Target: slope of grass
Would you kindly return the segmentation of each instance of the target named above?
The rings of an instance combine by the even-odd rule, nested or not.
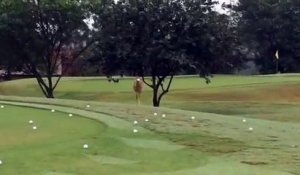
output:
[[[299,85],[300,76],[247,76],[217,75],[211,79],[212,83],[206,85],[203,79],[194,76],[182,77],[175,77],[171,89],[175,93],[174,96],[183,91],[189,94],[198,92],[201,93],[210,93],[222,91],[226,92],[229,91],[235,91],[239,89],[246,91],[253,88],[269,88],[274,86],[277,87],[281,85]],[[85,78],[79,77],[64,77],[56,90],[56,96],[59,98],[83,98],[87,100],[101,100],[101,98],[106,99],[105,96],[109,97],[114,96],[124,95],[124,99],[132,96],[132,92],[133,78],[131,77],[121,79],[119,83],[111,83],[102,77],[89,77]],[[34,96],[42,96],[35,79],[20,79],[22,80],[9,81],[0,83],[0,93],[3,95]],[[150,94],[151,90],[145,85],[146,97]],[[125,102],[134,102],[134,99],[129,100]],[[117,99],[111,99],[111,101],[115,101]],[[186,97],[189,99],[188,95]]]
[[[245,76],[217,75],[212,79],[212,83],[207,85],[204,80],[194,76],[180,77],[176,77],[169,93],[162,99],[162,106],[196,111],[239,116],[242,117],[261,118],[271,120],[290,122],[300,122],[299,114],[300,110],[300,76],[297,74],[281,74],[283,75],[265,76]],[[135,104],[135,98],[132,89],[132,77],[123,78],[119,83],[109,83],[104,77],[67,77],[63,78],[56,91],[56,98],[85,100],[89,100],[107,102],[113,102],[131,104]],[[42,97],[40,90],[34,79],[25,79],[21,80],[11,81],[0,83],[0,94],[5,95],[29,96]],[[145,91],[142,95],[142,103],[146,105],[151,105],[151,98],[152,94],[151,89],[145,86]]]

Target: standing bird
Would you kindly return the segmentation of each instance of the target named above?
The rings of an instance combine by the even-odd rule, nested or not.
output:
[[[143,90],[143,86],[144,86],[143,82],[140,77],[138,77],[134,80],[133,89],[136,95],[136,98],[137,104],[140,104],[140,100],[141,94]]]

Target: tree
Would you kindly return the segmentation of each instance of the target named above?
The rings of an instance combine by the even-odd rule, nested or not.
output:
[[[203,77],[209,82],[208,76],[210,75],[214,66],[221,65],[233,67],[232,60],[226,60],[231,52],[220,52],[225,46],[233,41],[227,41],[229,35],[225,34],[227,30],[220,33],[213,28],[222,24],[215,21],[229,20],[211,10],[215,2],[211,1],[203,1],[173,0],[169,1],[157,0],[148,1],[120,1],[116,3],[113,1],[101,4],[95,13],[95,27],[97,30],[97,39],[94,56],[100,60],[104,68],[104,72],[108,75],[124,72],[134,75],[141,76],[145,84],[152,88],[153,92],[153,106],[159,106],[163,96],[169,92],[174,76],[184,70],[190,72],[197,73]],[[232,44],[227,46],[230,50]],[[146,78],[146,76],[150,76],[150,80]],[[220,53],[226,55],[221,57]]]
[[[10,80],[11,78],[11,72],[16,70],[20,70],[22,66],[22,62],[17,58],[21,55],[20,54],[19,50],[15,47],[15,42],[9,31],[4,27],[8,27],[2,24],[4,23],[0,23],[0,39],[1,37],[0,44],[0,67],[1,69],[6,71],[4,79]],[[12,2],[3,0],[0,4],[0,14],[1,14],[0,18],[2,21],[5,16],[7,8],[11,3]]]
[[[11,75],[12,71],[17,71],[22,70],[22,61],[19,59],[17,58],[20,56],[20,52],[14,47],[14,42],[8,33],[0,32],[0,39],[1,37],[0,46],[0,69],[6,71],[5,75],[3,78],[7,80],[11,80]]]
[[[299,53],[300,34],[299,30],[300,22],[300,14],[299,12],[300,8],[299,1],[295,0],[255,0],[251,1],[241,0],[235,10],[240,17],[239,24],[240,33],[242,33],[242,39],[244,40],[244,44],[254,52],[256,56],[256,63],[260,68],[261,72],[266,73],[276,73],[276,65],[279,61],[279,70],[285,72],[294,72],[300,70]],[[278,50],[280,59],[278,61],[275,55]]]
[[[1,3],[0,33],[10,36],[11,43],[7,43],[7,47],[11,48],[12,48],[18,52],[18,59],[21,59],[25,68],[29,70],[35,77],[42,91],[47,98],[55,98],[53,93],[59,82],[62,76],[58,69],[63,61],[67,59],[72,63],[92,44],[88,37],[89,33],[87,24],[84,21],[89,15],[80,1],[56,0],[49,0],[21,1],[14,0]],[[1,47],[2,52],[6,47]],[[66,67],[67,69],[71,67]]]

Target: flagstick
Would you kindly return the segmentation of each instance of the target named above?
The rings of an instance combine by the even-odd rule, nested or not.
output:
[[[276,72],[278,75],[279,71],[278,69],[280,68],[278,68],[279,66],[279,59],[276,59]]]
[[[276,72],[274,73],[279,73],[279,50],[277,50],[275,54],[276,62]]]

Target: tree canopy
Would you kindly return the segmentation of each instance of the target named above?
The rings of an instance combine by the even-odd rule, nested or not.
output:
[[[9,59],[12,59],[16,55],[22,62],[24,67],[35,76],[40,87],[46,97],[53,98],[54,96],[53,92],[59,82],[61,75],[59,67],[64,60],[68,59],[68,62],[72,62],[89,46],[88,39],[88,29],[87,25],[84,21],[87,17],[88,13],[84,10],[83,6],[77,1],[47,0],[25,1],[11,0],[13,1],[3,1],[1,5],[0,28],[0,35],[7,35],[1,42],[2,47],[1,48],[2,52],[13,53]],[[9,48],[8,50],[4,50],[4,48]],[[54,76],[59,77],[54,79]]]
[[[300,66],[299,61],[300,51],[299,53],[300,43],[300,5],[299,1],[295,0],[240,0],[238,5],[235,9],[236,12],[240,17],[238,25],[242,35],[240,35],[244,42],[255,54],[257,66],[258,65],[262,73],[277,73],[275,67],[277,59],[275,55],[278,50],[279,57],[279,70],[282,72],[292,72],[299,71]]]
[[[212,10],[215,1],[199,1],[177,0],[175,1],[132,1],[128,2],[122,1],[117,2],[111,1],[102,4],[100,8],[95,13],[95,27],[97,30],[97,39],[94,56],[100,60],[104,68],[104,72],[108,75],[125,72],[138,76],[142,76],[144,83],[153,89],[153,106],[159,106],[162,98],[170,89],[173,78],[173,76],[184,71],[192,73],[197,73],[208,81],[208,78],[216,67],[222,68],[228,70],[233,69],[240,63],[237,56],[239,51],[238,47],[234,47],[238,43],[234,35],[234,27],[230,23],[228,17],[220,14]],[[145,76],[150,76],[150,80],[145,78]]]

